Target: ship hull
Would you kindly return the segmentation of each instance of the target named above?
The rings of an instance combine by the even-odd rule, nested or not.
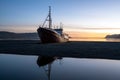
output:
[[[67,42],[68,40],[63,37],[55,31],[51,29],[45,28],[41,28],[40,26],[37,30],[39,37],[42,43],[54,43]]]

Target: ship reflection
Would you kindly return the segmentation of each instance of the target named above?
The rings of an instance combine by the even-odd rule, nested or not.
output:
[[[44,70],[48,78],[48,80],[51,80],[51,73],[52,63],[57,59],[63,59],[60,57],[50,57],[46,56],[48,57],[44,56],[39,56],[37,60],[37,63],[39,67],[43,67]]]

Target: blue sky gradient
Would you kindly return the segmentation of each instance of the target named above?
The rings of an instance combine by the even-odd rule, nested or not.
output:
[[[52,18],[55,25],[60,23],[61,22],[68,28],[89,28],[105,28],[109,29],[114,28],[119,29],[120,27],[120,0],[0,0],[0,28],[1,30],[10,29],[14,28],[19,29],[19,27],[24,28],[25,30],[25,25],[27,29],[28,27],[35,30],[38,26],[38,25],[42,23],[46,17],[48,13],[48,6],[51,5],[52,7]]]

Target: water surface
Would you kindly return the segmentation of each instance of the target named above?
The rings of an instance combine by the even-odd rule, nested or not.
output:
[[[118,60],[112,60],[98,59],[94,59],[76,58],[59,58],[54,57],[54,59],[47,59],[47,61],[52,60],[47,64],[41,65],[40,66],[38,57],[39,58],[41,59],[41,57],[35,56],[30,56],[14,55],[0,54],[0,80],[120,80],[120,61]]]
[[[115,39],[107,38],[109,39],[103,38],[71,38],[68,40],[73,41],[96,41],[109,42],[120,42],[120,39]]]

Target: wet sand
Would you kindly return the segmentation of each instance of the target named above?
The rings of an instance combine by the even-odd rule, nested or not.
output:
[[[3,54],[11,54],[28,55],[45,56],[50,56],[67,57],[84,58],[91,58],[108,59],[120,59],[120,42],[97,42],[93,41],[95,42],[87,41],[73,41],[65,43],[59,43],[45,44],[41,44],[39,41],[35,40],[31,41],[33,40],[0,40],[0,53]]]

